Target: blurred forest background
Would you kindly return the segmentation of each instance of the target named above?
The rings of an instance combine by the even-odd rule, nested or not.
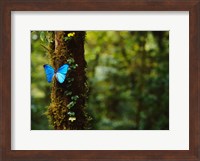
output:
[[[92,118],[90,129],[95,130],[169,130],[169,31],[86,31],[85,50],[85,57],[87,64],[87,73],[89,90],[89,94],[86,107],[87,112]],[[40,31],[32,31],[31,34],[31,130],[43,130],[54,129],[49,124],[45,112],[50,103],[51,84],[46,81],[46,79],[43,67],[44,64],[50,64],[48,54],[42,46],[43,43],[40,38]]]

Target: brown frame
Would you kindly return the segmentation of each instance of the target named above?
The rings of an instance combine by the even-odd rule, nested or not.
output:
[[[0,76],[0,160],[5,161],[58,161],[73,161],[77,160],[92,161],[98,160],[107,161],[113,160],[118,161],[127,160],[125,161],[136,160],[181,160],[200,161],[200,128],[199,123],[200,119],[199,112],[200,108],[199,104],[200,98],[199,93],[200,87],[198,83],[200,80],[200,75],[199,71],[200,67],[200,56],[199,58],[200,50],[200,0],[186,0],[182,1],[178,0],[164,0],[160,1],[150,0],[119,0],[115,1],[111,0],[78,0],[80,1],[67,0],[63,1],[59,0],[43,0],[37,1],[29,0],[1,0],[0,3]],[[18,150],[11,150],[11,73],[11,11],[189,11],[189,49],[189,103],[189,150],[136,150],[132,151],[132,150],[119,151],[114,150],[106,151],[107,150],[99,151],[95,150],[89,151],[64,151],[60,150],[56,151],[49,151],[47,150],[43,151],[35,150],[37,151],[25,150],[20,151]]]

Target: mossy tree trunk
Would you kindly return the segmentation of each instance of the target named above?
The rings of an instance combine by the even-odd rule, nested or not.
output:
[[[55,45],[51,45],[50,47],[55,49],[50,54],[51,63],[55,70],[64,64],[69,64],[69,70],[66,77],[65,81],[61,84],[54,78],[52,86],[51,97],[51,102],[48,108],[47,114],[51,121],[55,129],[60,130],[64,129],[69,130],[77,129],[78,130],[87,128],[87,120],[88,122],[87,116],[85,112],[85,105],[87,94],[86,74],[85,72],[86,64],[84,56],[84,46],[85,32],[69,32],[57,31],[54,33],[55,37]]]

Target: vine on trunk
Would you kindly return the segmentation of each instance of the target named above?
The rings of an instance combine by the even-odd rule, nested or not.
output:
[[[84,56],[84,50],[85,32],[69,32],[57,31],[52,34],[51,41],[49,41],[48,46],[51,63],[55,70],[64,64],[69,64],[69,70],[66,77],[65,81],[61,84],[55,79],[53,79],[52,89],[51,94],[51,102],[46,113],[51,123],[55,129],[60,130],[66,129],[67,130],[77,129],[78,130],[83,129],[87,129],[89,124],[90,117],[86,114],[85,109],[85,105],[87,97],[88,90],[86,72],[85,73],[86,66],[86,62]]]

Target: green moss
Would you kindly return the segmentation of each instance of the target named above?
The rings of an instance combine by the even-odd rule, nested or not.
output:
[[[72,129],[85,129],[88,124],[88,118],[85,111],[85,103],[88,89],[86,83],[86,72],[85,74],[86,63],[84,57],[84,46],[85,32],[55,32],[55,43],[50,43],[49,48],[51,49],[49,53],[51,61],[51,65],[56,69],[57,69],[64,64],[69,64],[70,68],[65,81],[61,85],[55,78],[53,81],[51,95],[51,102],[48,108],[47,115],[51,123],[55,129],[63,129],[67,130]],[[66,42],[66,37],[70,38]]]

